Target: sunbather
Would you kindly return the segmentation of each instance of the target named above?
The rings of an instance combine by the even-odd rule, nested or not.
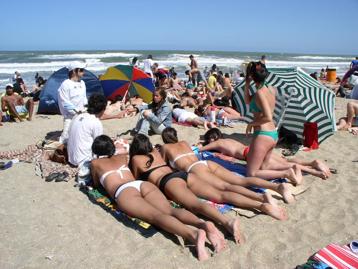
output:
[[[193,125],[194,126],[203,126],[207,131],[207,129],[212,127],[211,123],[209,123],[203,118],[198,116],[194,113],[189,111],[187,111],[180,106],[178,105],[174,105],[172,114],[175,120],[180,123],[188,123]]]
[[[133,175],[127,165],[128,161],[127,157],[127,153],[123,147],[121,154],[115,155],[116,148],[112,140],[108,136],[102,135],[96,138],[93,143],[92,148],[93,153],[101,158],[93,160],[91,164],[91,170],[94,188],[102,185],[109,195],[114,199],[120,210],[129,215],[146,221],[170,233],[178,235],[196,245],[198,260],[206,260],[209,256],[205,249],[206,236],[218,251],[224,247],[224,241],[223,236],[216,228],[212,222],[201,220],[190,212],[184,209],[179,209],[171,207],[168,201],[156,186],[149,182],[134,179]],[[197,230],[190,229],[186,224],[197,227]]]
[[[337,129],[340,130],[347,130],[352,127],[358,126],[358,101],[354,100],[353,100],[347,103],[347,116],[339,119],[338,123],[337,124]]]
[[[260,169],[263,170],[278,170],[282,172],[283,177],[287,178],[293,182],[297,182],[297,175],[295,173],[295,165],[302,170],[302,171],[323,179],[327,179],[331,174],[329,167],[319,160],[306,161],[295,158],[291,159],[286,159],[274,153],[272,153],[267,164]],[[204,138],[204,146],[200,147],[200,151],[215,151],[237,159],[246,161],[250,147],[243,144],[236,140],[228,138],[224,139],[220,129],[214,128],[205,133]],[[264,179],[268,173],[262,173]],[[266,179],[272,179],[272,177],[266,177]]]
[[[218,202],[225,203],[229,203],[239,207],[259,210],[277,219],[282,220],[287,218],[285,211],[276,205],[272,197],[268,194],[261,195],[254,192],[243,187],[253,186],[271,189],[281,194],[284,198],[286,202],[293,202],[294,199],[289,189],[288,184],[284,183],[279,184],[273,183],[257,178],[244,178],[235,174],[214,162],[210,161],[199,161],[195,154],[186,141],[178,141],[176,130],[172,128],[166,128],[162,134],[162,138],[165,144],[160,149],[162,155],[172,168],[184,171],[204,182],[214,189],[219,190],[225,194],[222,198],[215,197],[215,193],[211,193],[201,182],[201,191],[192,190],[196,194],[210,200],[222,199]],[[230,196],[232,193],[238,193],[239,195]]]
[[[130,156],[129,166],[137,179],[146,180],[154,184],[170,199],[177,203],[182,205],[189,210],[195,213],[203,215],[213,220],[217,223],[222,225],[234,236],[235,242],[242,242],[239,229],[239,219],[230,217],[226,215],[222,215],[218,210],[206,203],[200,201],[194,193],[198,194],[202,189],[214,195],[220,200],[224,194],[218,191],[199,179],[193,174],[188,175],[188,173],[175,171],[168,166],[156,149],[153,149],[152,145],[148,137],[142,134],[138,134],[134,138],[129,150]]]

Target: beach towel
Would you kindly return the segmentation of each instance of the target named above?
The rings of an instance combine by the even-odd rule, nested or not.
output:
[[[358,268],[358,255],[351,251],[351,249],[347,246],[340,246],[336,244],[329,244],[329,245],[317,252],[313,257],[313,259],[319,261],[323,262],[332,268],[335,269],[335,268],[340,269],[353,269]]]
[[[173,116],[172,119],[172,123],[175,124],[179,125],[184,126],[190,127],[194,125],[193,124],[188,122],[178,122]]]
[[[192,149],[197,156],[201,160],[207,160],[212,161],[222,166],[230,171],[235,173],[241,176],[246,176],[246,165],[233,161],[237,159],[231,157],[220,154],[207,151],[199,152],[198,147],[192,147]],[[237,214],[244,217],[251,218],[258,215],[259,211],[249,210],[243,209],[235,207],[231,205],[221,204],[217,204],[217,208],[223,207],[224,208],[229,208]],[[300,185],[295,187],[290,186],[291,191],[294,196],[297,196],[307,191],[310,187],[312,182],[307,182],[307,184]],[[283,199],[281,195],[273,191],[264,188],[254,187],[249,187],[249,189],[258,193],[262,193],[269,192],[274,198]],[[274,179],[270,182],[277,183],[287,183],[287,179]]]
[[[158,230],[152,225],[137,218],[130,217],[118,209],[114,201],[106,196],[106,192],[103,188],[95,189],[87,187],[79,189],[86,194],[91,202],[98,205],[104,209],[108,212],[114,217],[128,227],[133,229],[143,236],[147,238],[153,236]]]

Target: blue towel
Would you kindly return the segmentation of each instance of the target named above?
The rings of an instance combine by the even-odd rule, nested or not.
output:
[[[199,160],[203,160],[212,161],[222,166],[228,170],[237,174],[244,177],[246,176],[246,166],[241,164],[232,162],[227,160],[224,160],[220,158],[215,156],[214,153],[207,151],[199,152],[198,148],[196,147],[192,147],[192,149],[198,158]],[[263,193],[267,190],[265,188],[253,187],[248,188],[258,193]],[[273,179],[275,180],[271,180],[271,182],[276,183],[285,183],[288,181],[285,179]]]

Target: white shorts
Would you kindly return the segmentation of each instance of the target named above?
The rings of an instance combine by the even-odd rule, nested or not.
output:
[[[183,123],[187,121],[187,120],[194,119],[198,117],[195,113],[187,111],[186,112],[181,114],[178,118],[178,122],[181,123]]]
[[[140,193],[140,188],[141,184],[145,181],[138,180],[134,180],[136,181],[131,181],[122,185],[119,187],[118,188],[115,193],[114,198],[116,200],[122,191],[127,188],[131,187],[136,188]]]

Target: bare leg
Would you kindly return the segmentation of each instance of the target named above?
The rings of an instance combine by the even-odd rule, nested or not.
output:
[[[197,195],[196,197],[190,188],[189,190],[185,181],[179,178],[173,178],[167,183],[165,187],[165,191],[168,197],[174,201],[181,204],[186,208],[192,212],[196,213],[201,214],[213,220],[217,223],[221,224],[230,232],[234,235],[239,234],[239,232],[235,230],[235,226],[238,221],[234,222],[233,223],[232,219],[225,215],[222,215],[219,211],[207,204],[198,200]],[[235,242],[239,242],[241,237],[235,237]],[[190,185],[188,181],[188,186]]]
[[[209,258],[209,256],[205,249],[205,242],[206,238],[205,231],[203,230],[194,231],[172,216],[163,213],[151,205],[143,198],[141,193],[134,188],[128,188],[121,193],[117,199],[118,207],[124,212],[130,215],[141,219],[161,228],[167,232],[181,236],[195,245],[197,250],[198,260],[205,260]]]
[[[15,117],[17,120],[22,121],[23,121],[23,120],[17,112],[14,104],[15,103],[7,102],[7,106],[9,111],[11,115]]]
[[[358,113],[358,103],[352,102],[348,102],[347,107],[347,125],[349,128],[352,127],[353,119]]]
[[[26,103],[26,107],[29,112],[29,115],[28,120],[31,121],[32,119],[34,107],[34,101],[31,99],[29,99]]]
[[[282,220],[287,219],[287,215],[283,208],[278,207],[270,204],[259,202],[233,192],[225,191],[221,191],[213,187],[193,174],[189,174],[188,181],[188,185],[191,190],[198,196],[212,201],[218,203],[228,203],[236,206],[242,208],[252,209],[256,209],[261,211],[277,219]]]
[[[208,238],[210,242],[214,247],[216,252],[219,252],[226,247],[225,239],[223,235],[215,226],[212,222],[208,221],[204,221],[200,219],[189,211],[182,209],[174,208],[170,205],[168,201],[164,195],[157,187],[152,184],[148,182],[144,182],[141,186],[141,191],[145,194],[144,198],[146,201],[157,209],[166,214],[173,216],[182,222],[189,225],[205,230]]]
[[[340,118],[337,124],[336,123],[337,129],[338,130],[347,130],[349,127],[347,121],[347,117],[343,117],[345,118]]]
[[[253,186],[260,187],[273,190],[281,194],[287,203],[291,203],[295,200],[291,193],[287,184],[283,183],[279,184],[270,182],[256,177],[246,177],[244,178],[238,175],[237,175],[221,166],[213,162],[209,162],[209,166],[213,173],[219,177],[226,182],[233,184],[242,186],[247,187]]]
[[[220,177],[220,176],[213,172],[205,166],[205,168],[201,167],[198,165],[192,169],[191,172],[201,179],[209,184],[213,187],[221,191],[228,191],[237,193],[249,198],[260,202],[264,202],[264,198],[262,194],[259,194],[248,189],[242,186],[236,182],[236,183],[227,182]]]

